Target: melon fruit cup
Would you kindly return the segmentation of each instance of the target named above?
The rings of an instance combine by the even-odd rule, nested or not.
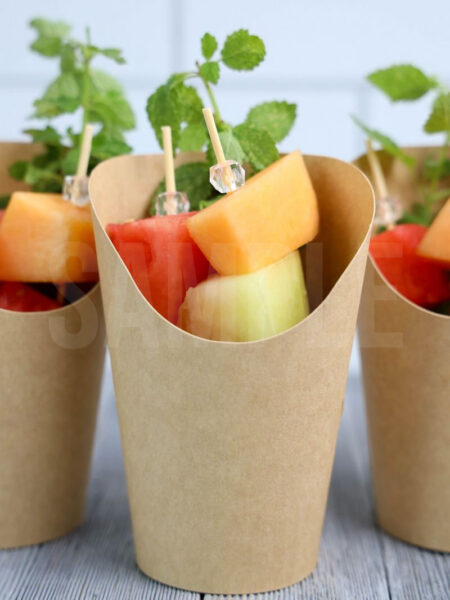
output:
[[[373,194],[367,179],[355,167],[331,158],[304,157],[319,201],[321,228],[317,239],[306,247],[303,258],[311,311],[303,321],[278,335],[252,342],[213,341],[194,336],[164,319],[143,296],[106,232],[106,225],[144,217],[151,197],[164,173],[163,155],[121,157],[105,161],[92,172],[90,186],[99,269],[122,440],[137,560],[142,572],[166,584],[203,593],[253,593],[285,587],[309,575],[316,565],[337,433],[343,402],[350,354],[374,208]],[[203,160],[203,154],[179,154],[177,164]]]
[[[450,551],[450,523],[448,517],[450,502],[450,316],[433,312],[409,301],[390,285],[377,266],[373,258],[369,256],[362,296],[358,328],[360,343],[377,522],[389,533],[407,542],[435,550]],[[391,196],[400,198],[406,208],[420,199],[417,183],[403,163],[382,152],[378,152]],[[437,156],[438,149],[425,148],[405,148],[405,153],[417,157],[416,178],[420,173],[426,156]],[[439,222],[424,249],[426,255],[436,254],[435,236],[441,236]],[[370,176],[367,159],[364,155],[354,163]],[[445,218],[445,210],[440,220]]]
[[[0,549],[40,543],[62,536],[78,526],[83,518],[105,350],[103,317],[99,285],[95,285],[90,291],[72,304],[55,308],[55,302],[44,296],[40,298],[42,312],[15,312],[31,307],[36,310],[40,294],[18,282],[2,282],[0,286],[0,294],[8,295],[11,310],[0,309],[0,326],[3,351],[0,372]],[[7,194],[26,187],[8,178],[7,167],[17,160],[28,160],[41,149],[37,145],[14,143],[0,143],[0,194]]]

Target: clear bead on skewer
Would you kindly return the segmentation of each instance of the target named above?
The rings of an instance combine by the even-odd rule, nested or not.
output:
[[[89,180],[88,176],[82,177],[74,175],[67,175],[64,180],[63,193],[63,198],[79,206],[86,206],[89,202],[88,182]]]
[[[245,170],[240,164],[232,160],[227,160],[225,164],[219,164],[213,165],[210,169],[210,182],[217,191],[221,193],[227,193],[235,190],[245,185]]]
[[[157,195],[155,206],[156,215],[160,216],[177,214],[190,212],[190,204],[187,195],[183,192],[175,191],[177,192],[165,192]]]
[[[403,210],[398,199],[390,197],[378,197],[376,203],[376,208],[374,221],[374,225],[378,227],[381,226],[390,227],[394,226],[403,213]]]

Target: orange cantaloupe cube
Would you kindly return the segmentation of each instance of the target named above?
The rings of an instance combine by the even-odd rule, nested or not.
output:
[[[98,275],[93,229],[89,207],[79,207],[65,200],[58,194],[23,192],[15,192],[11,198],[0,224],[0,281],[49,282],[55,283],[97,281]]]
[[[285,156],[248,180],[245,185],[188,219],[187,224],[191,236],[218,273],[222,275],[244,274],[253,272],[279,260],[315,237],[318,232],[319,216],[316,196],[302,156],[298,150]]]
[[[425,257],[450,265],[450,197],[439,212],[418,246],[417,253],[421,256]]]

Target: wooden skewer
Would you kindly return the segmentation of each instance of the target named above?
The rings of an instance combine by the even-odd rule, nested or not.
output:
[[[223,174],[224,180],[230,192],[233,188],[233,176],[232,171],[226,159],[220,139],[213,114],[210,108],[203,108],[203,113],[213,148],[218,164],[224,167]]]
[[[378,156],[374,150],[372,143],[370,139],[366,139],[366,144],[367,156],[372,175],[373,184],[375,189],[376,201],[379,206],[386,206],[386,204],[390,205],[393,200],[389,200],[389,193],[386,181]],[[391,230],[394,228],[394,222],[386,222],[385,225],[386,229]]]
[[[176,191],[175,178],[175,174],[173,156],[172,138],[171,131],[171,127],[167,126],[164,126],[160,129],[162,130],[164,157],[165,172],[166,192],[173,195]]]
[[[369,164],[372,174],[377,199],[383,199],[389,197],[387,185],[381,166],[380,162],[377,155],[374,150],[372,143],[370,139],[366,139],[366,144],[367,156]]]
[[[93,125],[88,123],[85,127],[83,132],[82,145],[77,167],[76,176],[77,178],[81,178],[86,177],[91,150],[93,134]]]
[[[88,167],[91,150],[93,134],[93,125],[88,123],[85,126],[83,133],[80,155],[78,161],[76,174],[75,176],[77,180],[84,178],[87,176]],[[67,290],[67,283],[64,283],[57,286],[57,302],[63,306],[65,302],[65,297]],[[75,190],[79,189],[76,180],[75,182]]]
[[[203,108],[203,113],[209,134],[216,157],[218,164],[226,165],[227,163],[220,140],[216,125],[213,114],[210,108]]]

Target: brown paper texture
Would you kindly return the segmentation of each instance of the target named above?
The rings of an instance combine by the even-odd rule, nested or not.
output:
[[[5,548],[40,543],[66,534],[82,522],[104,357],[104,327],[99,285],[74,304],[57,310],[38,313],[23,313],[0,310],[0,335],[2,351],[0,365],[0,548]],[[27,144],[0,143],[0,194],[8,193],[19,187],[5,175],[7,168],[14,160],[30,158],[37,148]]]
[[[307,319],[283,334],[261,341],[246,343],[218,342],[197,338],[173,326],[160,316],[141,295],[105,232],[106,224],[144,216],[151,195],[164,174],[162,155],[119,157],[96,167],[90,182],[100,274],[117,401],[138,565],[146,574],[166,584],[206,593],[253,593],[285,587],[309,575],[316,564],[329,483],[366,258],[368,237],[373,215],[373,195],[367,180],[355,167],[331,158],[305,157],[320,203],[321,237],[307,248],[304,265],[313,309],[320,298],[327,297]],[[200,154],[179,156],[178,163],[202,159]]]
[[[360,341],[377,517],[381,527],[391,534],[411,543],[436,550],[450,551],[450,372],[450,317],[436,314],[416,306],[398,294],[385,279],[370,257],[365,278],[359,320],[359,335]],[[418,190],[406,167],[399,161],[380,153],[390,192],[404,199],[406,206],[419,199]],[[437,150],[432,148],[407,148],[408,153],[417,156],[419,166],[425,157]],[[363,157],[356,163],[369,175],[367,160]]]

